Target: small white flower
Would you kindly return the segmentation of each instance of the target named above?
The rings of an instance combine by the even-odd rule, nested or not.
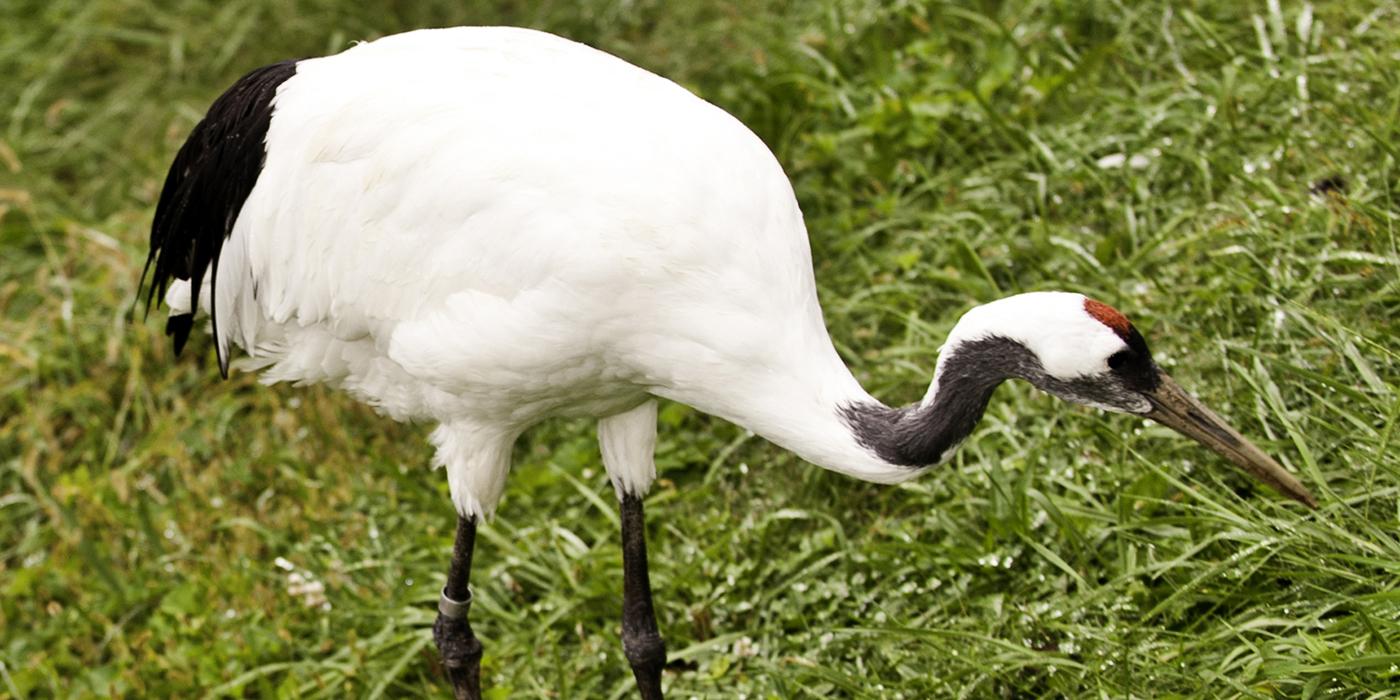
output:
[[[1132,169],[1143,169],[1147,167],[1151,164],[1151,158],[1144,154],[1135,154],[1130,157],[1122,153],[1114,153],[1100,158],[1095,162],[1100,169],[1115,169],[1122,168],[1125,164]]]

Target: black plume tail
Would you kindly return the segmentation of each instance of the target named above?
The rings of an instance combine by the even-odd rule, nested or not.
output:
[[[212,290],[221,249],[261,171],[266,155],[265,141],[278,87],[296,73],[296,61],[285,61],[253,70],[217,98],[175,157],[165,181],[152,224],[150,250],[139,286],[146,289],[145,309],[148,314],[157,297],[163,298],[172,279],[191,281],[191,314],[170,317],[165,332],[172,337],[177,356],[183,348],[193,326],[193,313],[198,310],[203,276],[210,270]],[[228,362],[217,341],[219,328],[214,320],[215,347],[222,376],[227,376]],[[147,274],[153,272],[150,287],[145,287]]]

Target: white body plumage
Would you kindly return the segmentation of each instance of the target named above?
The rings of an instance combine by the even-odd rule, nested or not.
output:
[[[339,386],[394,418],[441,422],[433,437],[460,512],[490,514],[502,492],[511,444],[520,431],[548,415],[608,416],[639,411],[602,424],[610,474],[617,486],[644,493],[652,478],[649,396],[672,398],[750,428],[817,463],[881,482],[908,478],[912,471],[884,463],[859,446],[831,408],[843,400],[868,400],[832,349],[817,302],[806,232],[789,182],[766,146],[739,121],[673,83],[602,52],[548,34],[509,27],[421,30],[362,44],[335,56],[305,60],[278,90],[266,139],[266,160],[220,257],[216,290],[220,346],[235,343],[249,355],[239,366],[263,371],[264,381],[323,382]],[[188,283],[171,289],[172,310],[188,308]]]

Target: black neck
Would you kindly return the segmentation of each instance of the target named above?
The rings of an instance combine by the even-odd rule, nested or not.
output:
[[[970,434],[981,418],[995,388],[1006,379],[1026,376],[1036,363],[1033,356],[1023,345],[1003,337],[993,337],[964,343],[944,351],[950,354],[942,364],[936,378],[936,388],[933,398],[925,405],[917,404],[893,409],[878,403],[853,404],[843,407],[842,411],[858,442],[889,463],[914,468],[920,468],[940,463]]]

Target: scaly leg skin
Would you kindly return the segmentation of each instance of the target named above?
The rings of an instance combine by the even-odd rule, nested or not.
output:
[[[472,631],[468,618],[472,594],[468,585],[476,530],[475,519],[459,517],[451,564],[445,585],[440,597],[439,612],[433,627],[433,636],[440,653],[442,662],[452,685],[455,700],[481,700],[479,674],[482,646]]]
[[[629,493],[624,495],[620,504],[622,533],[624,581],[622,635],[625,654],[633,670],[641,697],[645,700],[663,700],[661,688],[661,675],[666,655],[665,646],[656,624],[649,581],[645,540],[643,507],[640,497]]]

